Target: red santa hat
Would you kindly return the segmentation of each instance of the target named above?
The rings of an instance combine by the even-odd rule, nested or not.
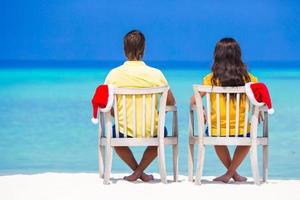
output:
[[[256,83],[250,82],[245,84],[246,95],[247,95],[250,101],[253,105],[261,106],[265,104],[268,108],[268,112],[269,114],[273,114],[274,113],[274,109],[273,109],[271,100],[270,95],[268,89],[264,83]]]
[[[92,100],[93,110],[93,118],[90,120],[95,124],[99,123],[98,122],[97,114],[98,112],[98,107],[99,107],[101,112],[108,112],[112,107],[114,99],[114,89],[112,85],[100,85],[96,88],[94,96]]]

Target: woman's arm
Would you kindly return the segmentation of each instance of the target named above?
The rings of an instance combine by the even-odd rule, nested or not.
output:
[[[196,98],[195,94],[193,95],[192,96],[190,100],[190,106],[192,109],[192,106],[196,104],[196,102],[195,98]],[[203,105],[204,122],[206,125],[207,120],[205,108]],[[200,94],[201,98],[205,96],[207,94],[203,92],[200,92]]]

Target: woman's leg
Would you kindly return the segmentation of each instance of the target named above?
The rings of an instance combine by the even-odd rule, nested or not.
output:
[[[250,147],[248,146],[237,146],[232,160],[229,166],[228,165],[226,166],[225,164],[228,164],[228,161],[230,159],[230,155],[227,147],[225,145],[226,149],[225,148],[221,146],[220,148],[217,147],[216,151],[218,151],[217,154],[222,162],[228,169],[228,171],[223,175],[214,179],[216,181],[221,181],[226,183],[229,182],[230,178],[237,174],[238,175],[236,172],[236,170],[241,163],[244,159],[249,151]],[[221,152],[219,151],[223,150],[223,152]],[[228,153],[229,155],[229,159],[228,158]],[[237,178],[236,176],[235,178]]]
[[[134,171],[137,169],[138,165],[137,161],[136,161],[132,152],[129,147],[115,147],[115,150],[119,157]],[[152,175],[148,175],[144,173],[143,173],[136,179],[140,178],[144,181],[148,181],[153,180],[153,176]],[[127,179],[127,177],[123,177],[126,179]]]
[[[227,169],[230,167],[232,161],[231,160],[230,154],[227,146],[223,145],[217,145],[219,146],[214,146],[215,148],[216,153],[219,158],[223,164]],[[236,171],[233,176],[232,178],[236,181],[240,182],[248,180],[247,179],[247,178],[240,175]]]
[[[215,150],[216,153],[219,158],[225,167],[228,169],[231,163],[231,159],[229,151],[227,146],[223,145],[216,145],[218,146],[214,146]]]

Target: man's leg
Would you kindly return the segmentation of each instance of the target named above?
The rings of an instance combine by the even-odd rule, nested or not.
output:
[[[115,147],[115,150],[119,157],[134,171],[137,169],[138,165],[137,161],[136,161],[132,152],[129,147],[125,147],[127,146],[123,147]],[[144,173],[142,173],[140,177],[137,178],[140,178],[144,181],[148,181],[153,179],[153,177],[152,175],[148,175]],[[126,178],[125,176],[124,178]]]
[[[151,146],[147,147],[143,155],[142,159],[140,163],[134,172],[129,176],[125,177],[126,180],[131,181],[136,181],[144,172],[144,171],[149,165],[157,156],[157,146]],[[148,177],[149,179],[144,181],[148,181],[153,180],[153,175],[152,177]]]
[[[232,161],[231,160],[230,154],[227,146],[223,145],[214,146],[215,148],[216,153],[223,164],[227,169],[230,167]],[[237,172],[235,172],[232,178],[236,181],[240,182],[248,180],[246,179],[248,178],[239,175]],[[218,179],[219,178],[215,178],[214,181],[217,181]]]
[[[232,178],[238,167],[244,159],[249,151],[250,147],[248,146],[237,146],[231,163],[229,167],[228,166],[228,171],[223,175],[213,180],[220,181],[221,181],[225,183],[229,182],[230,178]]]

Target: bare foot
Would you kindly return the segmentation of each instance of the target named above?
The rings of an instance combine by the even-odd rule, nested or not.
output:
[[[135,171],[136,172],[134,172],[130,175],[129,176],[125,176],[124,179],[128,181],[135,181],[139,178],[140,178],[141,175],[139,174]]]
[[[149,174],[151,175],[148,175],[144,173],[143,173],[140,178],[142,181],[147,182],[154,180],[154,179],[153,175]]]
[[[232,178],[235,180],[233,181],[239,182],[243,182],[247,181],[247,178],[238,174],[239,173],[235,173]]]
[[[221,182],[228,183],[231,178],[232,177],[226,174],[223,175],[218,177],[214,179],[213,180],[213,181],[217,181]]]

